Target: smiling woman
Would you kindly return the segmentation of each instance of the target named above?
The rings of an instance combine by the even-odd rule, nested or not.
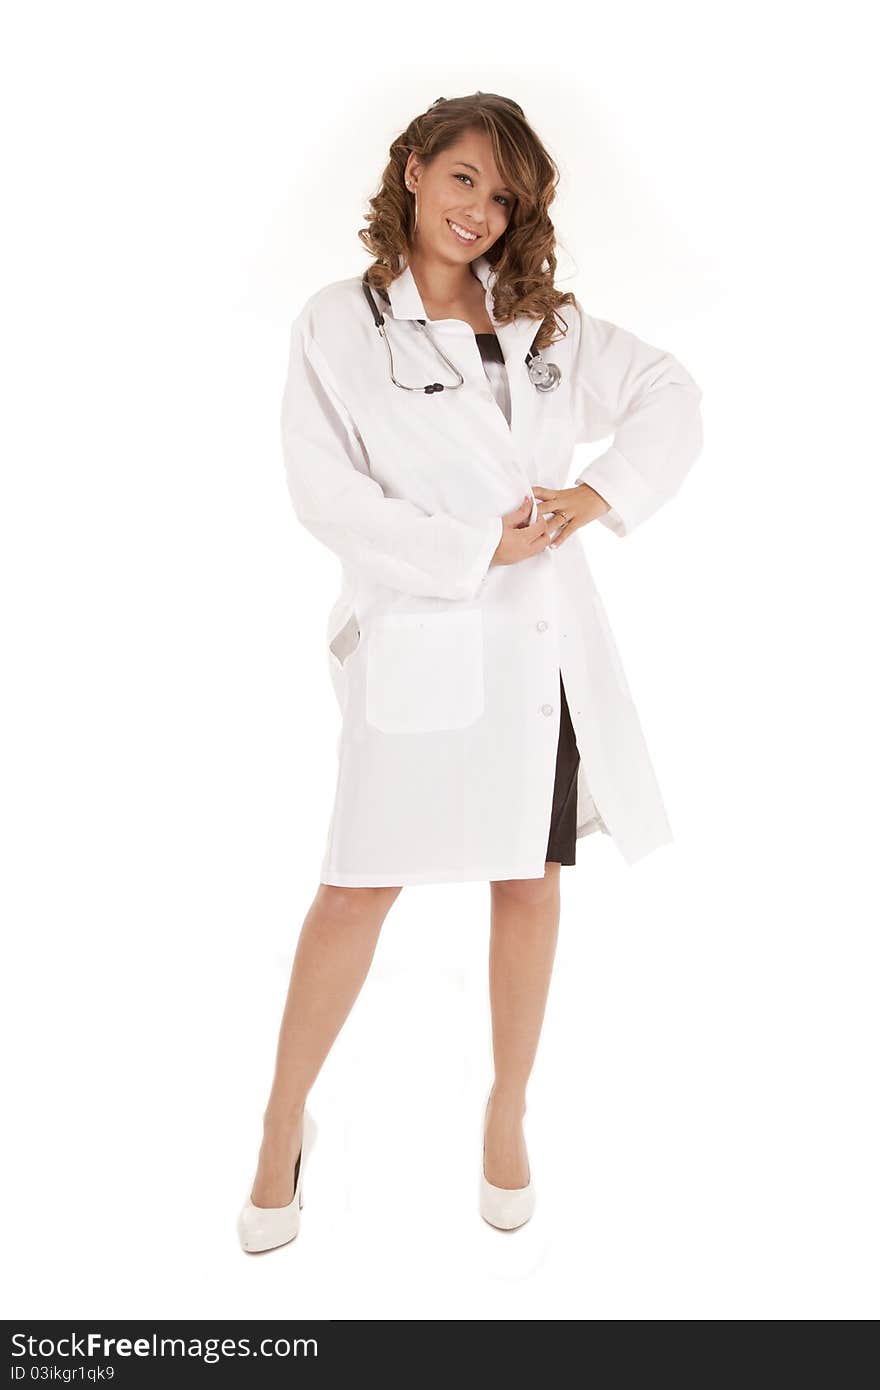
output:
[[[298,1229],[301,1171],[314,1131],[304,1110],[307,1095],[367,973],[382,923],[403,886],[480,880],[490,882],[490,992],[495,1079],[483,1115],[478,1211],[490,1224],[510,1230],[530,1219],[535,1199],[522,1125],[526,1090],[538,1044],[559,925],[561,864],[574,865],[577,840],[607,835],[630,864],[672,839],[669,823],[616,646],[577,533],[596,519],[614,535],[627,536],[674,495],[701,448],[700,389],[674,355],[588,313],[572,294],[556,290],[552,204],[557,169],[518,104],[499,96],[480,93],[433,104],[396,139],[360,238],[374,259],[366,271],[316,288],[293,320],[281,414],[286,479],[298,520],[342,565],[342,587],[326,629],[328,663],[341,715],[334,794],[317,889],[297,946],[256,1182],[239,1221],[243,1246],[251,1251],[292,1239]],[[611,444],[569,483],[575,445],[610,437]],[[436,348],[455,367],[456,389],[436,389]],[[366,312],[363,277],[384,301],[381,315]],[[535,374],[532,349],[542,350],[547,372]]]

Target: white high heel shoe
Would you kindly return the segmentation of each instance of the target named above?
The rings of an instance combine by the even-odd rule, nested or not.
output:
[[[527,1222],[534,1213],[536,1196],[531,1176],[526,1186],[514,1189],[498,1187],[488,1182],[485,1175],[485,1125],[491,1091],[484,1107],[482,1131],[483,1143],[479,1187],[479,1208],[481,1217],[496,1228],[507,1230],[516,1229]]]
[[[297,1236],[300,1223],[300,1213],[303,1203],[303,1179],[305,1162],[315,1142],[317,1127],[309,1112],[305,1109],[303,1117],[303,1132],[301,1148],[295,1168],[294,1190],[291,1202],[284,1206],[271,1208],[255,1206],[249,1194],[238,1216],[237,1228],[241,1246],[244,1251],[253,1253],[271,1249],[289,1242]]]

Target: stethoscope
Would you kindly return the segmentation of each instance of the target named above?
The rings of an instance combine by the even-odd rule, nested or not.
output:
[[[394,374],[393,356],[384,325],[384,317],[376,304],[370,289],[366,272],[362,278],[362,287],[370,307],[376,328],[384,342],[388,356],[390,376],[394,385],[404,390],[421,391],[428,394],[448,389],[455,389],[464,383],[464,378],[456,366],[443,351],[428,331],[422,319],[413,320],[425,335],[436,353],[457,378],[456,382],[444,384],[436,382],[425,386],[407,386],[397,380]],[[558,365],[544,361],[539,350],[535,348],[537,333],[525,358],[530,380],[539,392],[551,391],[558,387],[561,377]]]

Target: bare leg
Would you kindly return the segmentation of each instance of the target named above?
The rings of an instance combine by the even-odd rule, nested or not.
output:
[[[255,1205],[268,1207],[285,1206],[292,1200],[294,1167],[301,1147],[303,1112],[307,1096],[332,1045],[359,994],[373,958],[382,924],[401,888],[348,888],[321,884],[303,923],[296,949],[278,1043],[273,1084],[263,1119],[263,1136],[256,1178],[250,1196]]]
[[[546,863],[544,879],[492,881],[491,888],[491,929],[489,959],[489,981],[495,1078],[486,1121],[485,1176],[494,1186],[515,1188],[527,1185],[530,1173],[522,1123],[526,1107],[526,1088],[536,1056],[555,955],[560,915],[559,863]]]

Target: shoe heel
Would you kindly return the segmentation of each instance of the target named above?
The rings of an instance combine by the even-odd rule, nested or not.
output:
[[[484,1166],[485,1150],[485,1125],[491,1091],[485,1104],[481,1129],[481,1153],[479,1183],[479,1210],[482,1217],[488,1224],[501,1230],[510,1231],[518,1229],[531,1219],[536,1205],[535,1187],[531,1177],[525,1187],[514,1189],[501,1188],[490,1184],[486,1178]]]
[[[317,1126],[307,1110],[303,1122],[303,1135],[296,1193],[287,1206],[278,1208],[256,1208],[248,1195],[239,1214],[238,1223],[239,1240],[243,1250],[255,1253],[285,1244],[296,1238],[299,1232],[299,1219],[303,1204],[304,1171],[309,1154],[314,1145]]]

